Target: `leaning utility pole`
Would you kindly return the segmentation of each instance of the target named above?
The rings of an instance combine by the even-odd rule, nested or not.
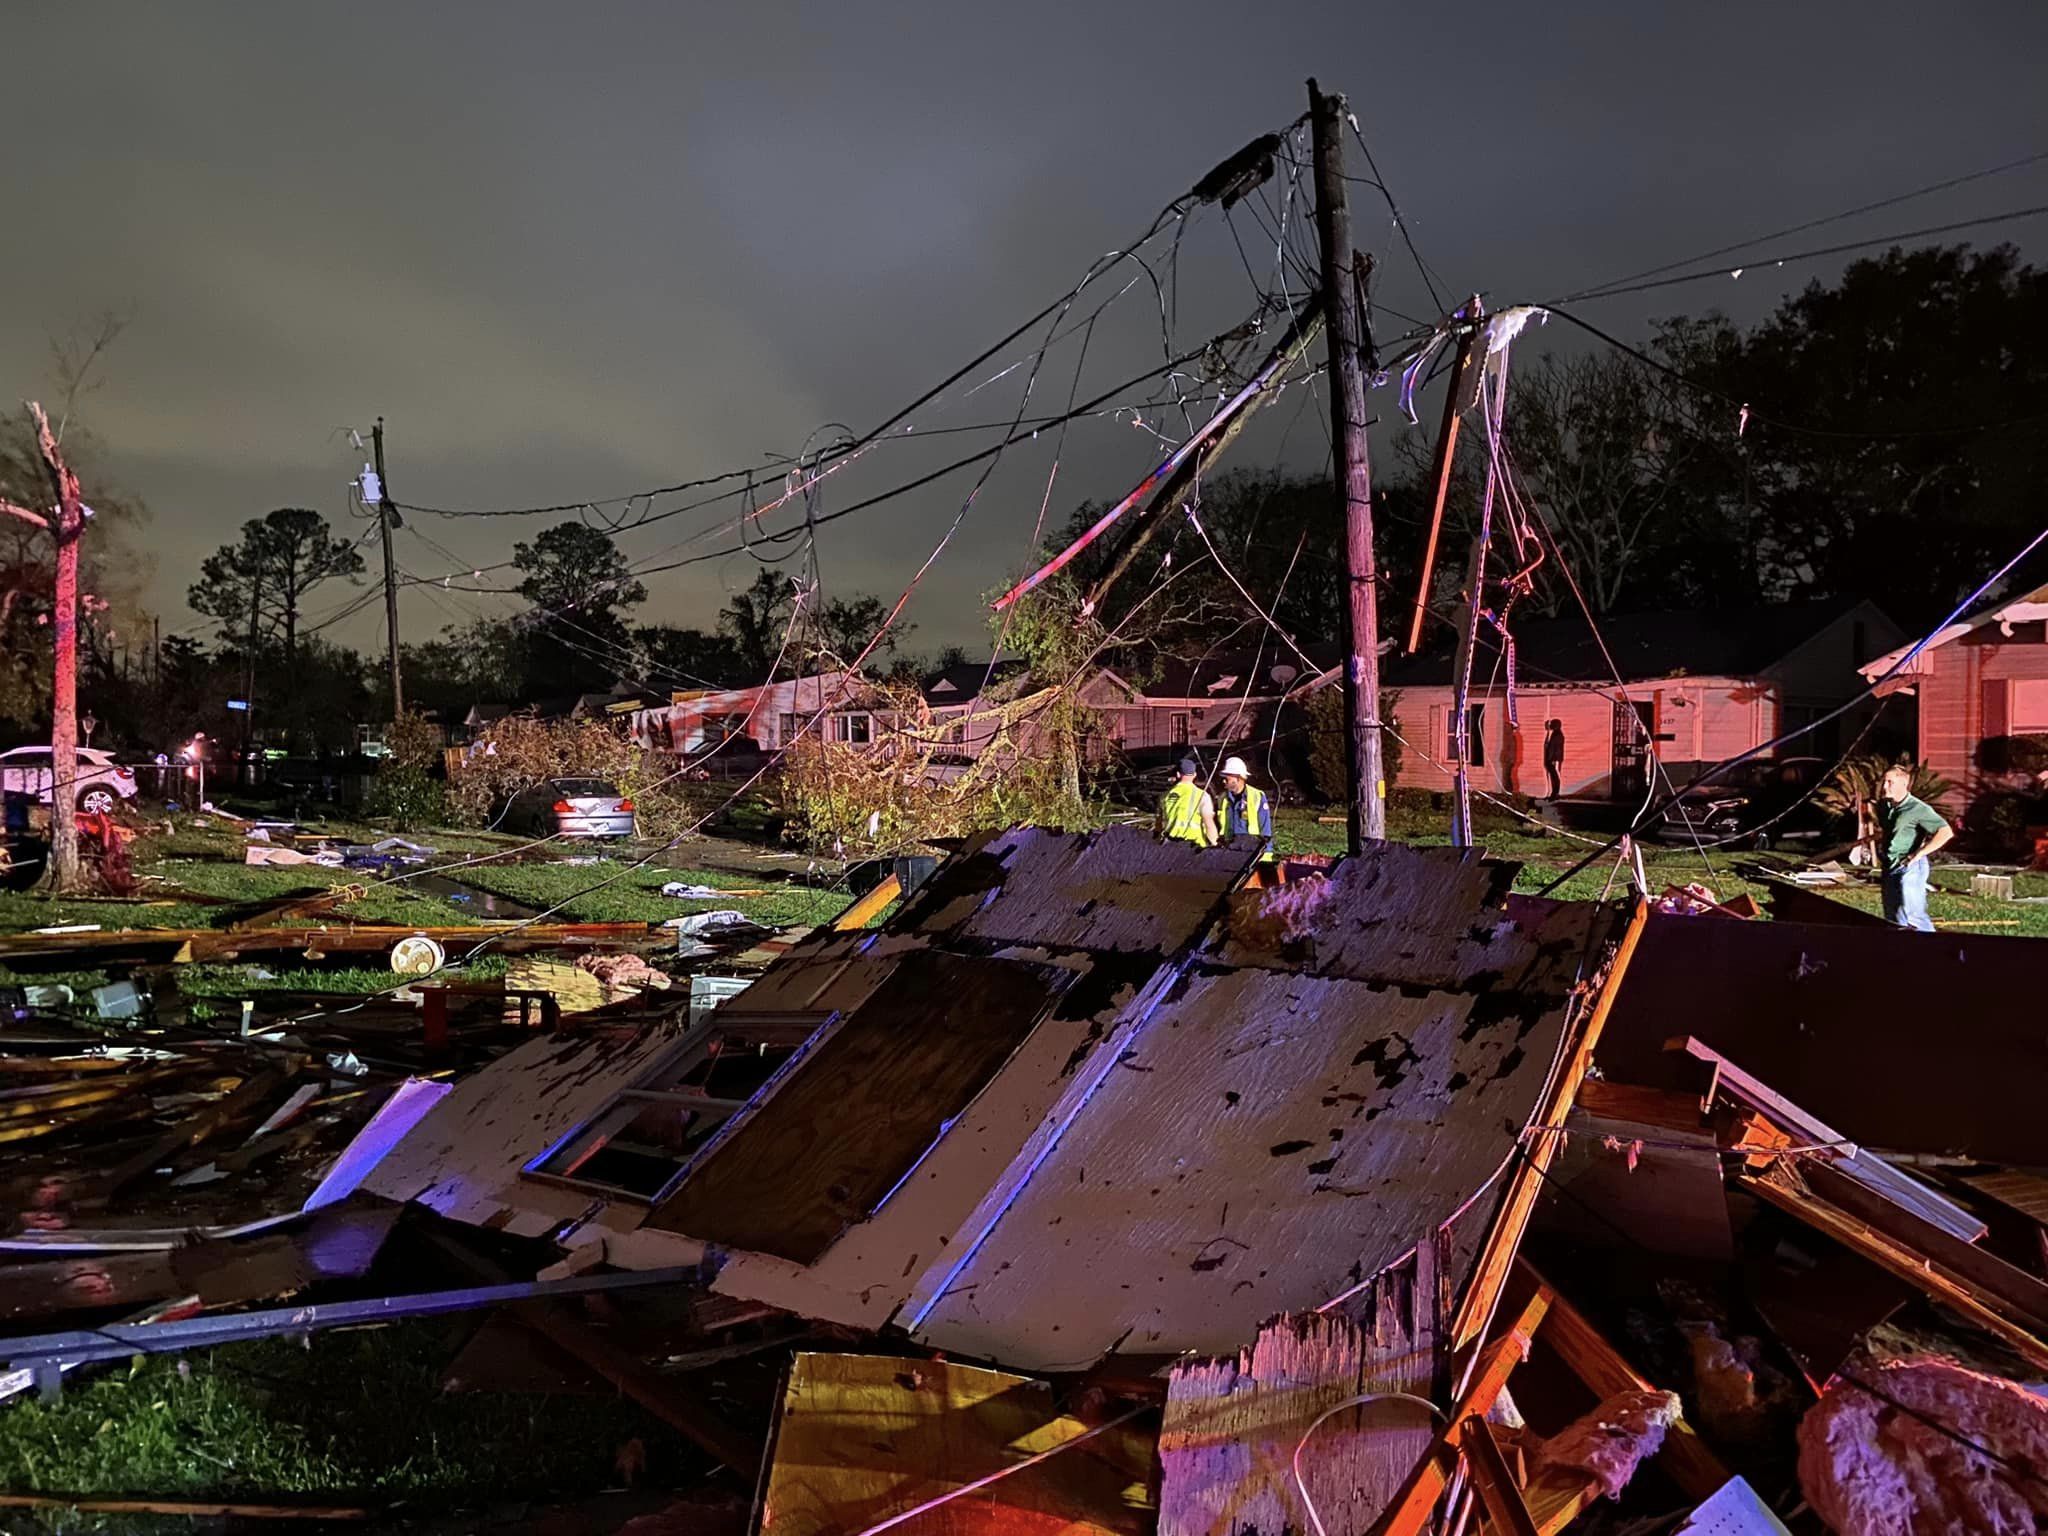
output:
[[[78,729],[77,706],[79,543],[86,519],[77,478],[66,462],[42,405],[31,402],[27,408],[36,429],[38,446],[52,490],[54,504],[48,514],[0,501],[0,511],[52,533],[56,545],[52,624],[53,670],[50,849],[42,886],[57,895],[77,890],[80,882],[76,820],[77,744]]]
[[[384,424],[380,415],[373,426],[373,450],[378,493],[377,506],[382,544],[390,684],[393,697],[393,720],[397,721],[404,713],[400,651],[398,602],[391,532],[398,520],[397,511],[389,496],[384,457]]]
[[[1331,407],[1338,485],[1344,500],[1347,583],[1346,715],[1350,748],[1351,795],[1347,818],[1350,851],[1357,853],[1365,841],[1385,839],[1385,816],[1382,723],[1380,718],[1376,581],[1362,349],[1362,318],[1358,292],[1349,278],[1353,270],[1353,252],[1344,179],[1341,125],[1347,110],[1342,97],[1325,97],[1313,79],[1308,80],[1329,366],[1332,378]]]

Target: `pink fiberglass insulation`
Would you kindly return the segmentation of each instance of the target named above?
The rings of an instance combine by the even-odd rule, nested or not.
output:
[[[1851,1372],[1883,1396],[1840,1379],[1803,1418],[1798,1434],[1798,1473],[1803,1492],[1817,1513],[1840,1536],[2031,1536],[2048,1522],[2048,1403],[2018,1385],[1934,1356],[1912,1356],[1879,1364],[1861,1360]]]
[[[1651,1390],[1621,1392],[1601,1403],[1599,1407],[1543,1443],[1537,1460],[1542,1467],[1573,1467],[1593,1477],[1607,1496],[1615,1499],[1628,1484],[1641,1462],[1661,1449],[1667,1430],[1682,1414],[1678,1394]]]

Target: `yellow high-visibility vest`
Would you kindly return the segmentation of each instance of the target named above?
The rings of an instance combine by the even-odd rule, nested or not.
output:
[[[1190,841],[1200,846],[1209,846],[1209,840],[1204,827],[1202,811],[1210,802],[1209,795],[1191,781],[1181,781],[1167,792],[1162,801],[1162,816],[1166,838]]]
[[[1228,837],[1247,833],[1262,836],[1268,835],[1261,825],[1266,818],[1262,815],[1266,801],[1266,795],[1255,786],[1247,784],[1244,793],[1242,825],[1240,825],[1235,798],[1225,793],[1221,809],[1221,836]]]

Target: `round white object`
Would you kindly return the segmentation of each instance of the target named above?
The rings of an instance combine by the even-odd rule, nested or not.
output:
[[[391,951],[390,964],[393,972],[400,975],[424,976],[439,970],[445,962],[445,953],[439,943],[424,935],[413,935],[398,942]]]

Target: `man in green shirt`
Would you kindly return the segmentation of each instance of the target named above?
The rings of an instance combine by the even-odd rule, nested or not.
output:
[[[1911,771],[1904,767],[1893,767],[1883,776],[1880,803],[1877,810],[1876,853],[1880,869],[1884,918],[1895,925],[1926,932],[1936,931],[1927,911],[1929,856],[1953,838],[1953,828],[1935,809],[1910,793]]]

